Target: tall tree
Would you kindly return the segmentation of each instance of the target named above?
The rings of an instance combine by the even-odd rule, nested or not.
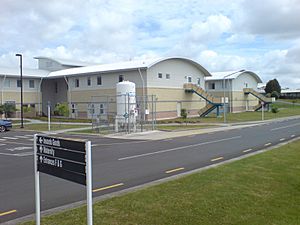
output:
[[[280,94],[281,92],[281,87],[278,81],[276,80],[278,79],[272,79],[274,80],[269,80],[266,85],[265,90],[265,91],[268,95],[269,92],[270,94],[275,91]]]

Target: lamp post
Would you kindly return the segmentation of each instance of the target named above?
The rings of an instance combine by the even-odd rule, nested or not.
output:
[[[22,54],[16,54],[17,57],[20,57],[20,77],[21,93],[21,124],[20,128],[24,128],[23,121],[23,78],[22,63]]]

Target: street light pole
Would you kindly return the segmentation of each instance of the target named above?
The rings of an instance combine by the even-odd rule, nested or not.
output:
[[[20,77],[21,93],[21,124],[20,128],[24,128],[23,119],[23,70],[22,66],[23,68],[22,63],[22,54],[16,54],[17,57],[20,57]]]

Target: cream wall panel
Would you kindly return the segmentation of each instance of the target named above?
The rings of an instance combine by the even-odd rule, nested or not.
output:
[[[202,71],[198,69],[195,65],[192,64],[187,61],[180,59],[168,59],[157,64],[149,68],[147,72],[148,80],[148,87],[171,87],[182,88],[183,84],[187,82],[186,76],[192,76],[192,83],[197,83],[197,78],[200,78],[201,82],[200,81],[200,85],[203,89],[205,85],[204,80],[204,75]],[[162,78],[158,78],[158,73],[162,73]],[[166,79],[166,74],[170,74],[170,79]]]

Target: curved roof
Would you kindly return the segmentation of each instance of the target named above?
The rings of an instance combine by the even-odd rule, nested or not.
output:
[[[214,72],[210,73],[213,75],[211,77],[207,77],[204,79],[209,80],[215,80],[232,79],[236,79],[241,75],[245,73],[249,74],[254,77],[257,81],[258,83],[262,83],[263,82],[259,76],[255,73],[251,71],[247,70],[240,70],[238,71],[234,71],[218,72]]]
[[[138,60],[122,62],[107,64],[98,65],[82,67],[77,68],[73,68],[62,70],[51,72],[48,77],[56,77],[63,76],[76,75],[90,73],[105,72],[122,71],[138,69],[147,69],[161,62],[172,59],[178,59],[186,61],[193,64],[194,65],[200,70],[204,73],[205,76],[211,76],[211,74],[203,67],[198,63],[190,59],[182,57],[166,57],[162,58],[150,59],[142,60]]]

